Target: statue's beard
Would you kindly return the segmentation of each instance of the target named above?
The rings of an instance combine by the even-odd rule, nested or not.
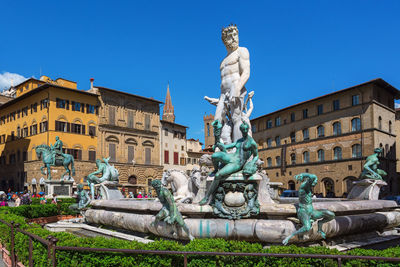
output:
[[[233,42],[229,43],[225,43],[226,48],[229,50],[233,51],[237,49],[239,47],[238,42]]]

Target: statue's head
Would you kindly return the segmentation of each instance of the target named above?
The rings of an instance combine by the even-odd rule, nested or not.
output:
[[[249,126],[246,122],[242,121],[242,124],[240,126],[240,130],[244,136],[246,133],[246,136],[249,130]]]
[[[55,140],[58,141],[59,139],[58,135],[57,137],[56,135]]]
[[[376,153],[381,154],[382,152],[382,148],[375,148],[374,151]]]
[[[221,38],[223,42],[227,49],[232,50],[236,50],[239,46],[239,42],[238,29],[236,25],[230,25],[227,27],[222,29],[222,31]]]
[[[101,160],[100,159],[96,159],[96,164],[98,167],[101,163]]]
[[[160,189],[162,185],[161,186],[161,181],[157,179],[156,179],[151,182],[151,186],[155,189],[158,190]]]
[[[221,122],[217,119],[212,122],[212,124],[214,131],[214,136],[216,137],[220,137],[221,135],[222,127],[223,127]]]

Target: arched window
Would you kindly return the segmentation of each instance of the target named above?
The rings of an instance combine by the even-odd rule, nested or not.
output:
[[[272,140],[273,139],[269,138],[267,140],[267,146],[268,148],[272,147]]]
[[[18,126],[17,129],[17,138],[20,138],[21,136],[20,131],[21,133],[20,126]]]
[[[281,164],[281,158],[282,157],[278,156],[276,158],[276,166],[280,166]]]
[[[381,130],[382,130],[382,118],[383,117],[379,116],[378,121],[378,129]]]
[[[325,159],[324,151],[325,150],[322,149],[318,150],[317,155],[318,153],[318,160],[319,162],[323,162]]]
[[[389,133],[392,133],[392,123],[393,122],[389,121]]]
[[[291,160],[291,164],[294,165],[296,164],[296,154],[294,153],[293,152],[290,156]]]
[[[324,126],[321,125],[317,127],[317,136],[320,137],[324,137]]]
[[[326,197],[332,198],[335,197],[334,185],[334,181],[332,179],[328,178],[324,178],[322,181],[324,186],[325,196]]]
[[[356,131],[360,131],[361,129],[361,122],[360,118],[355,118],[351,120],[351,129],[353,132]]]
[[[272,167],[272,159],[273,158],[269,157],[267,159],[267,165],[268,167]]]
[[[341,160],[342,158],[342,151],[341,147],[335,147],[334,150],[334,160]]]
[[[289,180],[291,181],[288,181],[288,189],[291,190],[295,190],[295,182],[293,180]]]
[[[339,122],[335,122],[333,125],[333,135],[340,135],[341,133],[341,123]]]
[[[276,136],[275,138],[276,146],[279,146],[281,143],[280,136]]]
[[[352,158],[358,158],[362,157],[361,145],[359,144],[354,144],[352,147]]]
[[[308,163],[309,161],[309,153],[310,152],[306,151],[304,152],[303,153],[303,163]]]

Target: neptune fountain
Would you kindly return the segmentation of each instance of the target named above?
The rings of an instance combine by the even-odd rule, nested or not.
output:
[[[248,49],[239,46],[239,37],[236,25],[231,25],[222,29],[222,40],[227,50],[227,55],[220,64],[221,78],[221,89],[219,98],[204,97],[207,101],[216,106],[215,119],[213,123],[215,139],[214,152],[211,157],[206,155],[201,158],[201,169],[194,169],[189,177],[185,174],[175,170],[166,170],[161,182],[152,182],[157,191],[159,200],[133,199],[105,199],[91,201],[91,208],[85,211],[85,219],[89,223],[117,228],[179,240],[188,240],[194,238],[222,238],[232,240],[243,240],[273,244],[303,243],[310,244],[334,244],[340,240],[354,240],[354,234],[373,234],[393,231],[394,227],[400,225],[400,213],[394,201],[378,200],[376,193],[379,189],[379,182],[384,183],[377,175],[383,176],[385,172],[377,170],[375,157],[370,157],[358,184],[347,199],[326,199],[313,203],[312,190],[318,180],[315,175],[308,173],[297,174],[296,179],[301,182],[299,199],[289,203],[284,203],[276,196],[268,177],[261,167],[262,162],[258,157],[257,146],[252,137],[249,117],[253,109],[252,99],[254,91],[248,93],[245,85],[250,76],[250,62]],[[170,184],[172,188],[172,194],[164,188]]]

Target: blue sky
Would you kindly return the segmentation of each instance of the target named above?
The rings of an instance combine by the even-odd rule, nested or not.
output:
[[[95,85],[108,87],[164,101],[168,81],[170,87],[177,123],[189,126],[188,137],[203,139],[203,114],[214,113],[214,108],[204,100],[202,96],[218,97],[220,89],[219,65],[226,53],[220,38],[221,28],[232,22],[239,26],[240,45],[249,48],[251,65],[251,75],[246,87],[255,91],[253,118],[302,101],[380,77],[400,90],[400,15],[400,1],[197,1],[50,1],[15,1],[7,0],[1,2],[0,17],[1,32],[0,43],[0,74],[7,72],[16,73],[25,77],[38,76],[42,73],[52,78],[63,77],[77,82],[80,89],[89,89],[89,78],[95,78]]]

